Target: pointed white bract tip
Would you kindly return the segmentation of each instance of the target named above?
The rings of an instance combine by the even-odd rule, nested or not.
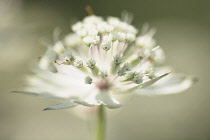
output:
[[[56,53],[60,54],[64,53],[65,50],[63,45],[60,40],[59,42],[58,40],[58,43],[57,41],[53,47],[53,49]]]

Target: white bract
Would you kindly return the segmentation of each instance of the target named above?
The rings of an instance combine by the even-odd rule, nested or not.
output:
[[[96,106],[103,105],[109,108],[118,108],[122,106],[117,97],[124,96],[129,93],[148,95],[170,94],[180,92],[190,87],[194,82],[194,77],[184,75],[170,74],[171,70],[164,72],[164,70],[156,67],[156,65],[164,60],[164,54],[161,47],[157,46],[153,38],[154,32],[153,30],[148,30],[144,33],[138,36],[138,30],[131,25],[114,17],[109,17],[106,21],[102,17],[94,16],[95,15],[86,17],[83,21],[77,23],[72,26],[73,33],[69,34],[62,40],[49,47],[43,57],[41,57],[38,68],[33,76],[28,77],[25,87],[17,92],[32,94],[47,98],[59,99],[63,101],[63,103],[47,107],[46,110],[60,109],[73,107],[78,105],[82,105],[91,107]]]

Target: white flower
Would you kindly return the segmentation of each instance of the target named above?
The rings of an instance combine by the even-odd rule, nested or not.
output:
[[[88,16],[83,21],[79,22],[72,26],[73,33],[69,35],[63,40],[59,41],[53,46],[49,48],[39,62],[39,69],[36,70],[34,75],[28,77],[26,85],[24,88],[16,92],[31,94],[47,98],[59,99],[64,102],[59,104],[47,107],[46,110],[60,109],[73,107],[78,105],[82,105],[92,107],[94,106],[103,105],[109,108],[118,108],[122,106],[118,100],[119,97],[130,93],[148,95],[170,94],[180,92],[190,87],[195,82],[194,77],[182,75],[171,74],[171,70],[162,73],[163,70],[156,67],[156,64],[163,61],[163,50],[158,46],[157,48],[153,37],[154,33],[153,31],[149,31],[142,35],[136,37],[138,31],[133,26],[114,17],[109,17],[107,21],[101,17],[95,16]],[[168,74],[172,75],[164,79]]]

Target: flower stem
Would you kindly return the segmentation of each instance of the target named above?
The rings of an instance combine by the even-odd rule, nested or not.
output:
[[[96,140],[104,140],[104,136],[105,126],[105,122],[104,107],[101,105],[99,106],[98,115],[97,127],[96,134]]]

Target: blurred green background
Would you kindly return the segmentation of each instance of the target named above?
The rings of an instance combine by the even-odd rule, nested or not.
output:
[[[134,14],[134,19],[133,24],[140,29],[145,22],[156,28],[158,32],[155,36],[159,45],[165,49],[167,59],[166,64],[173,66],[176,71],[196,75],[200,80],[195,86],[181,94],[165,96],[151,97],[138,96],[134,98],[129,102],[119,111],[111,110],[111,116],[107,123],[107,140],[210,140],[210,95],[209,91],[210,87],[210,68],[209,64],[210,54],[210,0],[204,0],[114,0],[65,0],[0,0],[0,104],[0,140],[87,140],[89,136],[85,122],[71,114],[67,110],[51,111],[42,111],[43,108],[54,103],[49,100],[18,94],[7,94],[11,91],[23,85],[24,76],[31,73],[31,69],[46,48],[40,44],[40,39],[45,38],[52,39],[52,32],[55,27],[61,27],[64,34],[70,32],[70,24],[77,19],[82,19],[86,14],[84,8],[86,4],[91,5],[96,15],[106,16],[110,15],[119,17],[122,11],[126,10]]]

